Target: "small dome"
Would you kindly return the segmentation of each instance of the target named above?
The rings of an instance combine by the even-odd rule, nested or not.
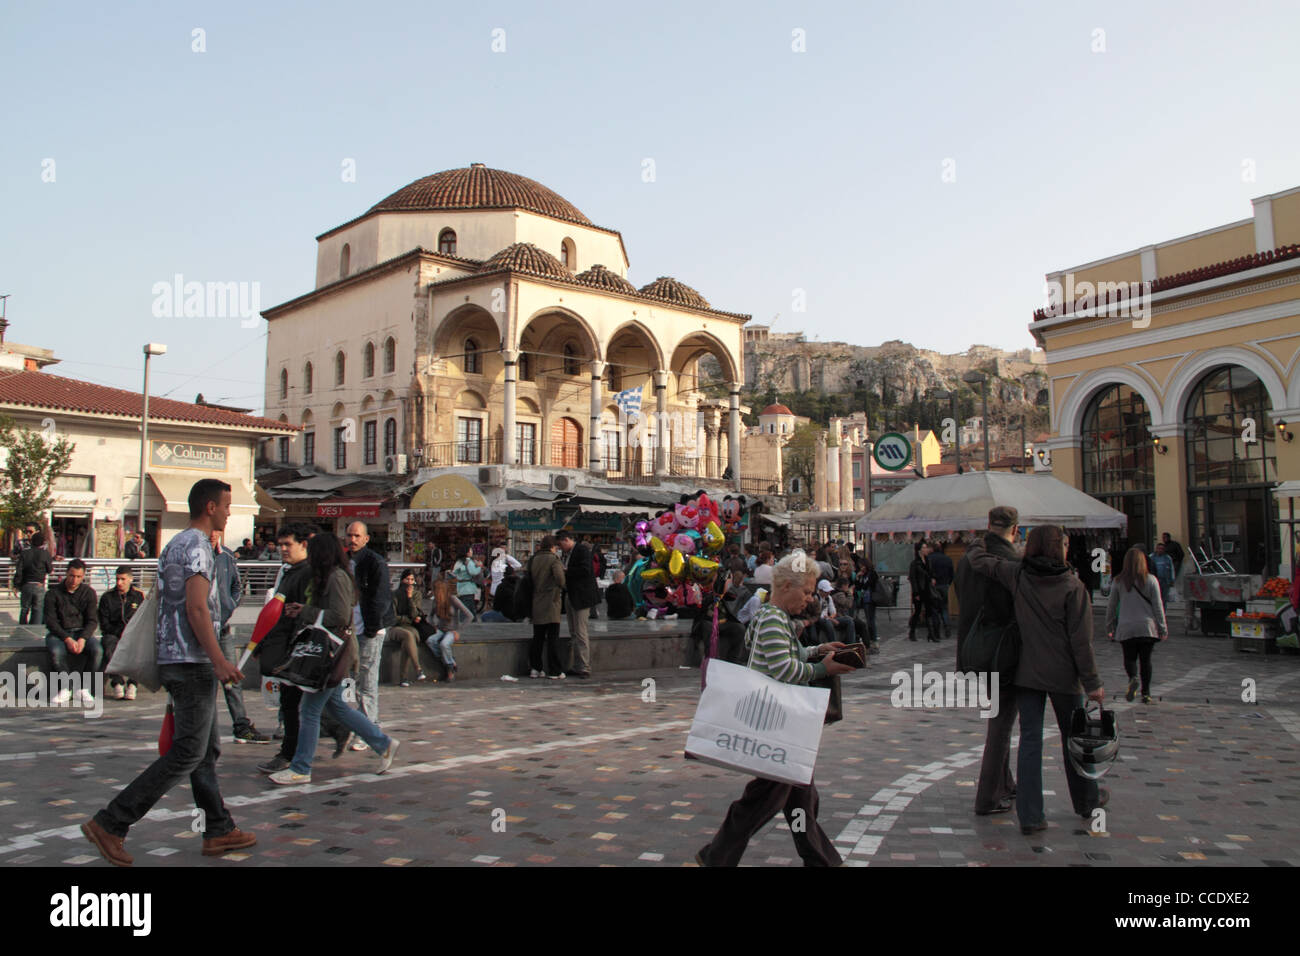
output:
[[[634,285],[624,278],[599,263],[576,276],[578,281],[606,290],[635,295],[637,291]]]
[[[532,244],[523,242],[513,244],[498,252],[477,268],[477,272],[489,272],[506,269],[518,272],[573,281],[574,275],[552,255]]]
[[[794,413],[787,407],[780,403],[770,405],[761,412],[759,416],[782,415],[793,416]]]
[[[711,309],[710,304],[694,289],[671,277],[659,277],[655,281],[640,289],[640,294],[657,298],[676,303],[702,309]]]
[[[374,205],[368,212],[488,209],[522,209],[563,220],[588,226],[592,223],[581,211],[555,192],[535,181],[510,172],[489,168],[479,162],[468,167],[442,171],[412,182]]]

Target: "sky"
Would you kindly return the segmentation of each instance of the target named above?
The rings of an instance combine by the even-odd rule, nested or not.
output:
[[[1043,274],[1251,216],[1250,199],[1300,185],[1299,5],[1292,3],[709,3],[227,3],[8,4],[0,12],[4,149],[0,151],[0,282],[12,341],[51,348],[62,361],[49,372],[139,391],[145,342],[169,346],[151,365],[151,394],[263,408],[265,320],[158,315],[174,280],[237,284],[265,310],[313,288],[316,237],[421,176],[478,162],[536,179],[624,238],[636,286],[668,274],[696,288],[715,306],[817,340],[872,345],[895,338],[947,353],[981,343],[1010,349],[1033,347],[1026,325],[1045,297]]]

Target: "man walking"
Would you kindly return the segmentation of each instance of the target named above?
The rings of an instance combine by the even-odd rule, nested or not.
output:
[[[144,601],[144,593],[133,586],[133,571],[130,565],[122,565],[116,571],[116,587],[108,591],[100,598],[98,606],[98,617],[102,639],[105,666],[109,663],[127,624]],[[124,678],[117,674],[109,676],[110,695],[117,700],[135,700],[137,693],[135,682]]]
[[[1162,541],[1165,553],[1169,555],[1174,565],[1175,577],[1180,572],[1184,557],[1185,552],[1181,544],[1171,537],[1169,532],[1162,533]]]
[[[219,640],[221,650],[228,660],[237,660],[234,637],[229,621],[242,596],[242,582],[237,565],[237,556],[222,545],[222,533],[214,529],[208,537],[214,553],[217,592],[221,610]],[[269,744],[271,739],[257,730],[247,715],[242,698],[242,687],[236,683],[223,684],[224,697],[232,722],[235,743],[248,743]]]
[[[1158,580],[1162,603],[1167,610],[1169,598],[1169,592],[1174,584],[1176,572],[1173,560],[1167,553],[1163,542],[1158,542],[1155,546],[1155,554],[1151,557],[1149,562]]]
[[[945,545],[940,541],[932,545],[933,550],[927,562],[934,580],[936,592],[935,601],[943,627],[944,637],[952,637],[952,630],[948,611],[949,599],[949,590],[954,580],[954,568],[951,559],[944,553]]]
[[[86,654],[89,675],[100,671],[103,660],[103,646],[94,636],[98,624],[96,594],[85,580],[85,564],[80,558],[74,558],[69,564],[63,583],[47,592],[44,602],[44,622],[47,629],[46,644],[50,659],[50,675],[65,674],[69,671],[69,655]],[[62,706],[71,700],[72,691],[65,686],[51,702]],[[85,704],[94,704],[93,693],[84,685],[79,692],[80,701]]]
[[[989,511],[987,532],[982,541],[976,542],[959,561],[955,575],[960,614],[958,624],[958,654],[977,616],[981,617],[981,627],[1003,627],[1015,621],[1014,598],[1008,590],[995,580],[975,572],[971,566],[970,556],[982,550],[1012,560],[1019,560],[1019,555],[1013,544],[1018,527],[1018,510],[1012,507],[998,506]],[[1016,786],[1009,764],[1010,742],[1018,711],[1012,674],[1001,675],[997,714],[987,720],[985,745],[975,799],[975,814],[982,815],[1005,813],[1011,809]]]
[[[567,617],[570,638],[571,666],[566,672],[568,676],[584,679],[590,677],[590,656],[588,622],[590,609],[599,603],[600,595],[593,567],[591,549],[586,543],[576,544],[572,531],[562,530],[555,536],[561,550],[565,568]]]
[[[47,577],[53,570],[53,561],[45,545],[45,534],[36,531],[28,540],[30,545],[19,557],[17,566],[20,583],[20,604],[19,625],[41,625],[44,619],[44,607]]]
[[[215,559],[208,538],[213,530],[224,530],[231,508],[231,485],[211,477],[194,483],[188,497],[191,524],[168,544],[159,559],[159,607],[156,651],[161,681],[173,700],[175,731],[171,747],[116,796],[111,803],[80,828],[109,863],[128,867],[134,862],[123,846],[127,832],[172,788],[188,777],[203,829],[202,855],[214,856],[255,845],[256,837],[238,830],[222,799],[215,767],[220,754],[216,715],[216,685],[243,679],[243,674],[222,654],[217,637],[221,611],[215,585]]]
[[[346,540],[357,589],[358,604],[354,608],[354,631],[358,639],[360,664],[358,684],[359,688],[360,709],[371,722],[379,727],[379,672],[387,628],[396,623],[387,562],[381,554],[367,547],[369,540],[368,527],[358,520],[347,527]],[[369,746],[359,740],[353,744],[353,750],[365,750]]]
[[[306,604],[306,588],[311,579],[311,570],[307,560],[307,543],[313,531],[305,524],[294,523],[281,527],[278,537],[279,552],[284,563],[273,592],[284,595],[286,604]],[[279,751],[256,769],[263,773],[272,774],[288,768],[296,752],[299,726],[299,710],[303,693],[297,686],[282,682],[280,686],[281,711],[284,730]],[[294,617],[282,616],[255,649],[262,675],[268,675],[286,660],[298,622]]]

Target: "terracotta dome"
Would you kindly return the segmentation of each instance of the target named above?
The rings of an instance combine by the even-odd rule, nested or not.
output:
[[[795,414],[787,407],[780,403],[770,405],[763,410],[760,414],[761,416],[776,415],[785,415],[792,416]]]
[[[574,276],[558,259],[531,243],[520,243],[513,244],[498,252],[477,268],[476,272],[490,272],[505,269],[528,274],[567,280],[573,280]]]
[[[694,289],[671,277],[659,277],[653,282],[639,289],[640,294],[657,298],[697,308],[711,309],[710,304]]]
[[[624,278],[600,264],[596,264],[589,269],[577,275],[578,281],[606,290],[635,295],[637,291],[634,285]]]
[[[558,219],[589,226],[591,222],[582,212],[562,197],[534,180],[506,171],[489,168],[479,162],[468,167],[442,171],[417,180],[393,193],[372,207],[368,212],[497,209],[522,209]]]

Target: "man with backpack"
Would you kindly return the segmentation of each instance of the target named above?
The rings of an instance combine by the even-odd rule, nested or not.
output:
[[[974,571],[970,559],[972,554],[986,550],[993,555],[1019,561],[1020,556],[1013,544],[1018,526],[1018,510],[1008,506],[996,506],[988,512],[988,531],[982,540],[975,542],[958,563],[955,574],[959,611],[957,643],[957,658],[960,663],[962,645],[978,620],[980,628],[1004,628],[1015,623],[1014,595],[999,583]],[[975,813],[980,816],[1009,812],[1016,792],[1016,783],[1010,771],[1010,741],[1017,715],[1013,674],[990,676],[990,680],[1000,679],[998,710],[987,722],[986,740],[975,800]]]

